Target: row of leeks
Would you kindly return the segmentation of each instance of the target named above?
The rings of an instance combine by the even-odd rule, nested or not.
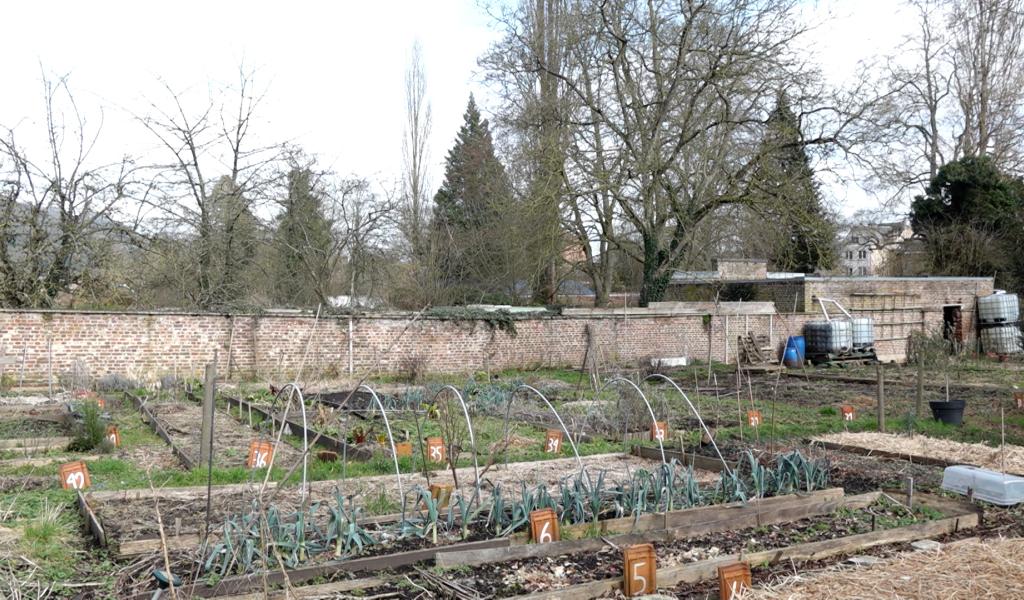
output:
[[[641,469],[632,472],[628,480],[609,484],[604,470],[592,474],[585,469],[562,479],[554,489],[542,484],[532,487],[521,482],[517,488],[494,487],[490,495],[453,493],[448,506],[443,507],[421,486],[408,491],[403,501],[402,517],[392,524],[364,527],[362,508],[336,490],[331,501],[314,503],[304,510],[282,515],[275,506],[268,507],[263,519],[254,506],[248,513],[225,520],[205,556],[204,572],[220,576],[251,572],[260,568],[295,567],[314,558],[346,559],[361,554],[369,547],[407,539],[420,539],[436,545],[441,540],[465,540],[475,535],[502,537],[527,527],[532,510],[553,508],[562,524],[593,524],[603,519],[630,517],[707,505],[823,489],[828,485],[829,467],[826,459],[809,460],[796,451],[778,456],[774,465],[763,465],[749,452],[736,471],[722,473],[715,485],[701,487],[692,470],[674,461],[651,470]]]

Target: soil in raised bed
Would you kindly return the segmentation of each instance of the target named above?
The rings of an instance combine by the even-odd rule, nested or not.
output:
[[[54,421],[41,419],[22,418],[17,420],[8,420],[0,421],[0,439],[38,438],[51,437],[59,437],[68,435],[68,429],[62,424]]]
[[[659,568],[670,567],[743,552],[751,552],[871,532],[873,528],[886,529],[913,523],[905,509],[881,500],[867,509],[841,510],[835,514],[805,519],[789,523],[721,532],[680,540],[655,544]],[[622,551],[609,546],[600,551],[520,560],[472,567],[462,580],[480,591],[503,597],[544,591],[597,580],[622,577]]]
[[[103,501],[91,500],[90,504],[104,525],[109,539],[119,541],[153,537],[158,534],[155,507],[152,499],[120,499]],[[482,493],[486,496],[495,485],[501,485],[510,492],[517,492],[521,481],[532,487],[542,482],[554,486],[562,478],[577,472],[576,460],[563,458],[546,461],[512,463],[495,467],[483,477]],[[310,483],[311,502],[335,503],[334,496],[336,486],[346,495],[355,495],[356,505],[372,501],[382,492],[390,498],[396,512],[401,509],[394,475],[379,476],[352,478],[341,481],[320,481]],[[172,532],[195,533],[201,530],[205,521],[206,498],[204,493],[195,493],[192,498],[182,499],[169,494],[158,500],[165,527]],[[640,468],[654,469],[660,462],[621,454],[605,454],[583,457],[582,461],[593,478],[603,469],[609,482],[628,479],[630,472]],[[232,516],[249,512],[258,483],[252,489],[223,492],[214,491],[210,521],[216,526]],[[295,511],[300,500],[297,488],[291,487],[273,495],[272,503],[283,513]],[[420,473],[402,475],[403,489],[408,492],[417,485],[426,486],[426,481]],[[459,482],[468,494],[473,480],[473,468],[459,468]],[[452,484],[451,470],[436,470],[431,473],[431,482]],[[699,481],[705,484],[717,480],[717,474],[696,470]],[[175,519],[182,520],[176,527]]]
[[[159,401],[150,401],[146,406],[162,424],[172,439],[175,446],[188,455],[195,463],[199,463],[202,420],[202,406],[189,402],[167,399]],[[218,467],[237,467],[245,465],[250,442],[256,439],[270,440],[269,436],[262,436],[218,409],[215,413],[214,426],[214,465]],[[274,460],[274,464],[289,467],[300,459],[301,452],[283,441],[278,447]]]

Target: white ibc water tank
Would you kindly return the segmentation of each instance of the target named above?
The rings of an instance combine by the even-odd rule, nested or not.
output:
[[[853,345],[853,332],[851,322],[843,320],[834,320],[830,321],[822,321],[808,322],[804,328],[808,354],[822,354],[829,353],[833,354],[850,350]]]
[[[1022,352],[1022,343],[1020,326],[1015,324],[998,325],[985,327],[980,329],[980,337],[983,351],[998,354],[1014,354]]]
[[[853,348],[871,348],[874,344],[873,319],[869,317],[859,317],[851,319],[852,333],[852,344]]]
[[[984,324],[1016,322],[1019,317],[1019,302],[1016,294],[1004,294],[994,294],[978,298],[978,317],[980,322]]]

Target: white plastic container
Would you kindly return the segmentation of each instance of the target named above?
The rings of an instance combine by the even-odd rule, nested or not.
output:
[[[973,498],[1001,506],[1009,506],[1024,502],[1024,477],[1015,476],[967,465],[948,466],[944,471],[942,483],[942,489],[965,495],[973,494]]]

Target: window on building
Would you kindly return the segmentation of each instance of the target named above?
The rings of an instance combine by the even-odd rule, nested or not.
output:
[[[860,243],[860,239],[859,236],[853,236],[852,239],[852,243],[856,244]]]
[[[853,259],[853,251],[847,251],[846,254],[846,258],[849,259]]]
[[[865,267],[858,267],[858,274],[861,275],[867,275],[867,268]]]
[[[867,251],[865,250],[861,250],[859,251],[858,252],[858,259],[865,259],[867,256]]]

